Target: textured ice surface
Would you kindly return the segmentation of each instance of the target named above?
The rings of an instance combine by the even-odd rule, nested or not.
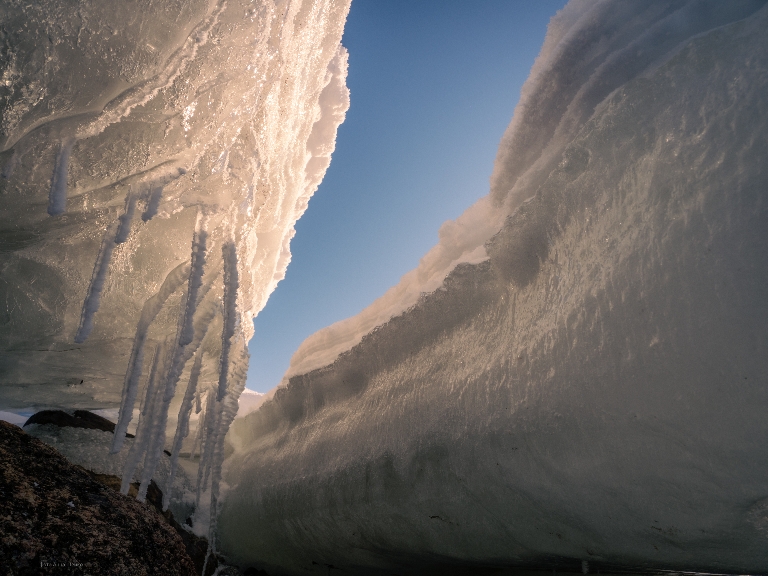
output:
[[[347,54],[340,41],[350,0],[131,0],[124,2],[43,0],[7,1],[0,6],[0,391],[0,407],[120,408],[113,452],[120,452],[135,409],[141,406],[136,439],[124,449],[123,470],[125,485],[139,473],[141,497],[172,438],[174,452],[190,452],[194,440],[200,442],[204,475],[195,496],[209,498],[214,522],[226,430],[237,412],[237,399],[244,386],[253,317],[261,310],[288,266],[293,228],[326,171],[350,99],[346,86]],[[201,433],[173,435],[178,418],[186,431],[188,411],[203,404],[207,421]],[[193,357],[198,359],[199,373],[189,382]]]
[[[443,563],[527,564],[597,569],[602,565],[755,573],[768,572],[768,353],[768,169],[768,11],[763,2],[576,2],[554,19],[515,116],[499,150],[488,206],[502,214],[501,230],[485,245],[487,260],[455,267],[441,287],[375,330],[328,366],[289,378],[256,412],[236,421],[230,435],[238,447],[224,477],[232,488],[219,519],[223,551],[240,561],[264,566],[271,573],[304,573],[333,567],[365,574]]]
[[[749,0],[724,3],[713,0],[653,2],[621,2],[577,0],[570,2],[552,21],[543,47],[524,86],[514,117],[500,144],[491,181],[491,193],[478,201],[457,219],[444,223],[439,232],[439,243],[422,258],[417,268],[403,276],[400,282],[358,315],[338,322],[308,337],[294,353],[284,379],[322,367],[334,361],[337,356],[359,343],[364,335],[417,303],[421,295],[436,290],[451,270],[461,263],[477,263],[487,258],[485,243],[499,231],[507,216],[535,193],[542,181],[560,161],[563,150],[606,96],[633,77],[649,73],[674,54],[687,39],[718,26],[748,16],[763,4],[761,0]]]
[[[187,2],[136,0],[118,5],[91,0],[79,3],[76,11],[60,0],[3,3],[0,72],[0,248],[3,252],[0,329],[0,398],[5,407],[38,405],[113,407],[118,401],[142,310],[148,313],[144,336],[155,343],[174,333],[188,275],[178,268],[191,260],[194,225],[200,213],[207,217],[208,253],[205,282],[212,284],[209,299],[223,297],[221,245],[232,241],[238,264],[237,324],[243,340],[250,338],[253,318],[281,278],[290,259],[289,244],[295,223],[323,176],[349,101],[346,86],[346,52],[339,44],[348,6],[346,1]],[[204,380],[218,379],[218,354],[213,343],[203,369]],[[163,282],[180,275],[161,298]],[[160,298],[152,311],[146,305]]]

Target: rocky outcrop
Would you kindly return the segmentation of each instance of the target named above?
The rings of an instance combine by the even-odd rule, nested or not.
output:
[[[88,574],[141,575],[146,574],[193,575],[196,571],[180,535],[153,507],[121,494],[95,479],[83,468],[71,464],[55,450],[10,424],[0,421],[0,564],[7,574],[21,575],[54,574]]]
[[[213,551],[209,553],[208,540],[195,534],[177,521],[170,509],[163,510],[163,493],[155,481],[151,480],[146,493],[146,503],[152,506],[180,536],[187,552],[194,565],[195,573],[205,576],[210,576],[217,570],[229,569],[231,574],[239,573],[236,567],[226,566],[223,558]],[[33,424],[55,426],[61,428],[69,427],[100,430],[114,433],[116,424],[108,419],[86,410],[76,410],[72,413],[61,410],[44,410],[34,414],[24,423],[23,428]],[[121,478],[107,473],[100,473],[86,468],[82,468],[90,477],[105,486],[119,492],[121,488]],[[138,493],[139,485],[137,481],[129,485],[128,497],[135,499]],[[126,433],[126,437],[134,438],[134,434]],[[168,451],[164,450],[165,455],[171,456]],[[83,464],[76,461],[75,464]]]
[[[170,509],[163,511],[162,507],[163,499],[163,494],[156,482],[152,480],[149,484],[146,496],[146,503],[153,507],[179,535],[190,558],[195,568],[195,573],[205,576],[211,576],[222,563],[222,559],[215,553],[208,554],[208,540],[195,534],[181,526],[175,519]],[[100,474],[87,470],[86,471],[91,477],[98,482],[118,492],[120,491],[121,481],[119,477],[107,474]],[[135,499],[138,493],[139,483],[135,482],[129,486],[128,497]]]
[[[43,425],[46,424],[52,424],[61,427],[70,427],[90,429],[95,429],[114,433],[115,428],[115,424],[108,419],[86,410],[75,410],[72,415],[62,410],[43,410],[32,415],[24,424],[24,426],[35,424]],[[134,438],[133,434],[126,433],[126,437]]]

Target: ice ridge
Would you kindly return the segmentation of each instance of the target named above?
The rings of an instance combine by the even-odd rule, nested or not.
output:
[[[493,170],[489,195],[479,200],[455,221],[447,221],[440,229],[438,244],[422,258],[417,268],[403,276],[397,284],[355,317],[343,320],[308,337],[295,352],[283,380],[328,365],[341,354],[360,342],[364,335],[415,305],[422,294],[433,292],[456,266],[465,263],[477,263],[486,258],[485,245],[501,228],[506,218],[535,193],[541,182],[561,160],[563,150],[607,96],[630,80],[660,65],[690,39],[707,31],[747,17],[762,6],[762,0],[741,0],[725,3],[714,0],[677,0],[670,2],[615,3],[610,1],[575,0],[570,2],[551,19],[544,45],[525,83],[511,122],[501,140]]]

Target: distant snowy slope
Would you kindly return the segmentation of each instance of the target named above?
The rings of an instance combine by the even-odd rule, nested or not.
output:
[[[2,420],[18,426],[22,426],[26,421],[29,417],[6,411],[0,411],[0,420]]]
[[[265,394],[253,391],[246,388],[243,391],[238,400],[238,408],[237,417],[242,417],[254,411],[261,405],[265,398]]]
[[[434,566],[532,566],[573,570],[621,567],[733,573],[768,573],[768,353],[768,168],[768,9],[763,2],[617,2],[571,2],[550,26],[547,39],[499,152],[490,197],[483,201],[488,221],[470,211],[467,228],[447,226],[455,245],[482,246],[486,254],[452,268],[439,290],[420,296],[416,281],[411,308],[355,339],[359,342],[344,353],[336,344],[367,325],[356,320],[327,340],[330,352],[324,357],[322,337],[313,339],[312,355],[330,363],[290,377],[257,411],[235,422],[231,436],[238,452],[227,463],[225,478],[231,488],[221,516],[219,540],[228,556],[278,574],[303,574],[325,564],[356,574],[389,573]],[[466,237],[494,220],[499,230],[486,242]]]

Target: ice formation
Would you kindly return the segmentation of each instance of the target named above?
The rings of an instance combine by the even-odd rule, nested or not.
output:
[[[225,436],[244,386],[252,321],[286,271],[294,226],[325,173],[350,100],[346,86],[347,54],[340,42],[350,0],[192,0],[184,2],[141,0],[127,4],[85,0],[75,9],[60,0],[38,0],[30,3],[6,2],[0,9],[0,252],[0,301],[6,303],[0,321],[0,405],[4,408],[118,408],[120,413],[110,452],[122,455],[123,490],[138,473],[142,499],[171,439],[170,483],[177,472],[180,454],[194,453],[193,438],[201,444],[201,486],[197,487],[196,531],[215,524]],[[125,433],[138,413],[136,440],[125,451]],[[207,400],[200,420],[201,397]]]
[[[573,0],[555,17],[498,153],[489,196],[441,232],[441,242],[403,282],[359,316],[312,336],[296,353],[288,376],[258,410],[235,422],[231,434],[236,450],[224,471],[230,489],[219,519],[219,542],[231,559],[278,574],[301,574],[333,567],[346,573],[387,574],[426,567],[531,566],[595,571],[612,567],[763,574],[768,568],[768,385],[768,298],[768,171],[768,8],[763,1],[680,0],[649,2]]]
[[[641,8],[603,1],[571,1],[551,23],[545,42],[526,83],[512,121],[503,138],[498,151],[489,195],[479,200],[455,221],[446,222],[439,231],[439,243],[423,257],[418,267],[404,276],[399,283],[361,313],[317,332],[303,342],[293,356],[285,379],[328,365],[339,355],[359,343],[365,334],[416,304],[421,296],[440,287],[446,276],[459,264],[479,262],[487,258],[484,244],[499,231],[507,216],[534,193],[560,159],[565,147],[606,96],[635,76],[648,73],[667,59],[688,39],[730,20],[746,16],[763,3],[759,0],[739,2],[727,7],[713,1],[655,3]],[[613,33],[612,27],[620,26],[622,31]],[[581,47],[580,42],[590,42],[589,47]]]

